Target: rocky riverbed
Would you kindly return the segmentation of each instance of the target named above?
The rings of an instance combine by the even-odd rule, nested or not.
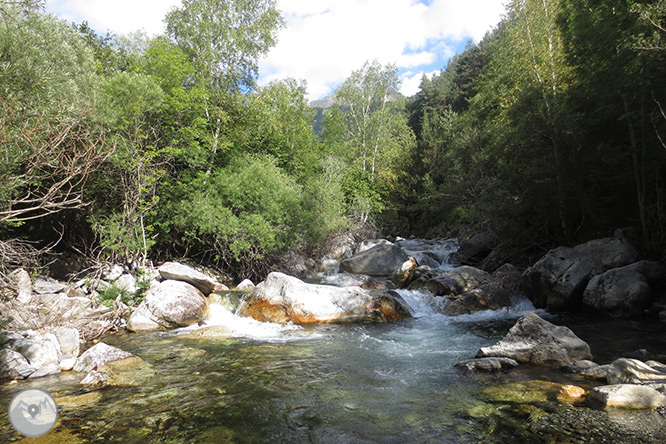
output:
[[[380,332],[407,334],[406,346],[453,354],[456,359],[442,358],[443,372],[457,385],[476,387],[468,401],[456,407],[478,425],[512,429],[515,419],[527,414],[532,433],[542,434],[559,421],[561,431],[550,431],[585,441],[596,433],[579,425],[587,419],[614,423],[607,430],[623,430],[611,418],[621,417],[628,422],[627,409],[646,427],[627,427],[623,443],[640,436],[652,443],[660,435],[647,425],[665,424],[660,413],[666,403],[666,366],[660,341],[625,350],[601,351],[602,361],[594,362],[599,346],[592,340],[592,347],[566,326],[567,313],[553,318],[553,313],[584,307],[617,320],[594,321],[594,325],[628,322],[658,325],[665,270],[661,264],[642,260],[627,241],[612,238],[597,240],[574,248],[553,250],[525,271],[507,264],[491,272],[468,266],[456,266],[453,257],[458,245],[454,240],[373,241],[317,261],[314,267],[301,269],[308,282],[283,273],[273,273],[256,286],[246,280],[231,291],[212,276],[182,264],[170,263],[133,275],[120,267],[111,267],[99,278],[66,283],[44,278],[33,279],[22,270],[17,270],[2,302],[2,316],[13,318],[1,344],[0,377],[11,387],[19,387],[31,380],[61,385],[63,378],[85,388],[88,397],[102,386],[120,390],[145,384],[172,368],[136,342],[151,346],[165,333],[176,350],[180,341],[215,341],[215,353],[225,353],[220,339],[239,350],[258,340],[269,344],[296,339],[290,347],[326,336],[324,357],[317,355],[317,365],[329,365],[337,339],[331,335],[351,335],[357,346],[345,340],[341,353],[351,353],[365,341],[364,334],[383,342]],[[445,329],[446,335],[457,337],[447,326],[464,324],[463,344],[445,344],[431,331]],[[415,354],[406,350],[398,361],[383,354],[387,374],[408,377],[394,366]],[[107,307],[99,303],[103,290],[122,287],[126,290]],[[418,359],[433,363],[423,355],[408,365],[418,374]],[[499,406],[510,406],[514,413],[504,418]],[[120,296],[139,292],[143,288],[143,300]],[[493,330],[494,319],[502,320],[501,333]],[[619,321],[641,315],[643,321]],[[412,442],[428,442],[425,433]],[[399,335],[390,342],[399,345],[404,338]],[[579,325],[584,337],[596,338]],[[139,333],[115,335],[127,329]],[[256,435],[253,440],[237,442],[264,442]],[[374,368],[378,363],[356,362]],[[538,374],[533,380],[525,376],[531,372]],[[334,435],[331,442],[340,442],[341,436]],[[315,278],[325,285],[308,283]]]

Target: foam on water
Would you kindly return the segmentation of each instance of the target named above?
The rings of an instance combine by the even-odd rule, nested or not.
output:
[[[303,328],[292,323],[285,324],[281,324],[266,322],[261,322],[251,318],[238,315],[227,307],[223,305],[214,303],[209,306],[209,315],[202,325],[179,330],[180,333],[187,333],[195,331],[201,328],[216,326],[222,326],[229,330],[228,336],[246,338],[270,342],[283,342],[311,338],[315,335],[309,334],[305,334]]]
[[[413,317],[418,318],[432,316],[442,316],[453,322],[474,322],[505,319],[520,318],[528,313],[533,312],[542,317],[548,317],[552,315],[543,309],[537,310],[530,300],[524,299],[517,301],[511,306],[496,310],[486,310],[464,315],[452,316],[447,316],[443,315],[446,302],[445,298],[435,296],[430,292],[424,289],[416,290],[395,290],[407,304]]]

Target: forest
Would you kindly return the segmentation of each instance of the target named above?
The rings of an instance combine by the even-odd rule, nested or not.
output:
[[[417,95],[401,97],[397,69],[370,58],[335,91],[332,105],[315,121],[318,111],[308,104],[306,80],[288,79],[260,87],[257,83],[259,61],[276,42],[278,30],[286,25],[273,0],[186,0],[167,14],[165,36],[97,34],[87,23],[66,23],[44,12],[42,0],[0,1],[0,275],[17,266],[38,267],[57,253],[126,264],[184,258],[242,277],[261,278],[292,253],[314,254],[343,233],[361,237],[374,234],[465,238],[481,232],[494,233],[501,246],[488,269],[508,261],[523,266],[555,245],[567,245],[623,230],[648,256],[663,260],[666,243],[666,1],[599,0],[510,0],[502,22],[478,44],[471,43],[433,78],[424,77]]]

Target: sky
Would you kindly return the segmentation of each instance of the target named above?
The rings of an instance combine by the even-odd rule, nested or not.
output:
[[[477,43],[501,20],[506,0],[278,0],[278,7],[286,21],[286,27],[279,32],[277,45],[259,62],[259,84],[264,85],[272,81],[291,77],[307,80],[309,100],[313,100],[330,95],[353,71],[361,68],[365,62],[377,59],[381,64],[395,63],[401,82],[401,92],[408,97],[416,93],[423,74],[430,76],[444,68],[451,56],[462,51],[469,40]],[[181,5],[179,0],[47,0],[47,11],[69,22],[86,22],[103,36],[108,31],[120,35],[142,30],[151,35],[163,34],[165,30],[163,19],[170,8]]]

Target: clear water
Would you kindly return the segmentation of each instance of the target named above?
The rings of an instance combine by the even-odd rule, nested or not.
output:
[[[416,318],[390,324],[324,325],[307,328],[260,323],[237,316],[221,305],[214,306],[209,325],[225,325],[229,331],[225,336],[193,339],[186,334],[193,329],[149,334],[119,334],[104,341],[136,354],[151,364],[156,373],[140,385],[93,390],[76,385],[83,375],[70,373],[0,388],[0,400],[7,400],[22,388],[39,387],[55,393],[57,399],[65,396],[81,398],[81,405],[64,408],[52,436],[86,442],[140,443],[145,442],[183,443],[188,442],[245,443],[364,443],[597,442],[598,436],[607,436],[610,442],[630,442],[638,436],[645,442],[656,442],[665,437],[651,428],[661,417],[653,412],[617,416],[553,403],[532,405],[527,412],[518,404],[493,402],[481,396],[483,388],[511,381],[538,379],[565,382],[565,375],[546,369],[526,368],[503,375],[464,376],[452,367],[457,361],[472,357],[478,348],[496,342],[530,304],[498,312],[486,312],[454,318],[439,314],[437,300],[426,293],[402,291]],[[8,423],[5,410],[0,418],[0,443],[21,439]],[[624,438],[612,430],[613,424],[630,434]],[[534,411],[544,412],[546,420],[538,415],[533,419]],[[603,426],[588,427],[588,420]]]

